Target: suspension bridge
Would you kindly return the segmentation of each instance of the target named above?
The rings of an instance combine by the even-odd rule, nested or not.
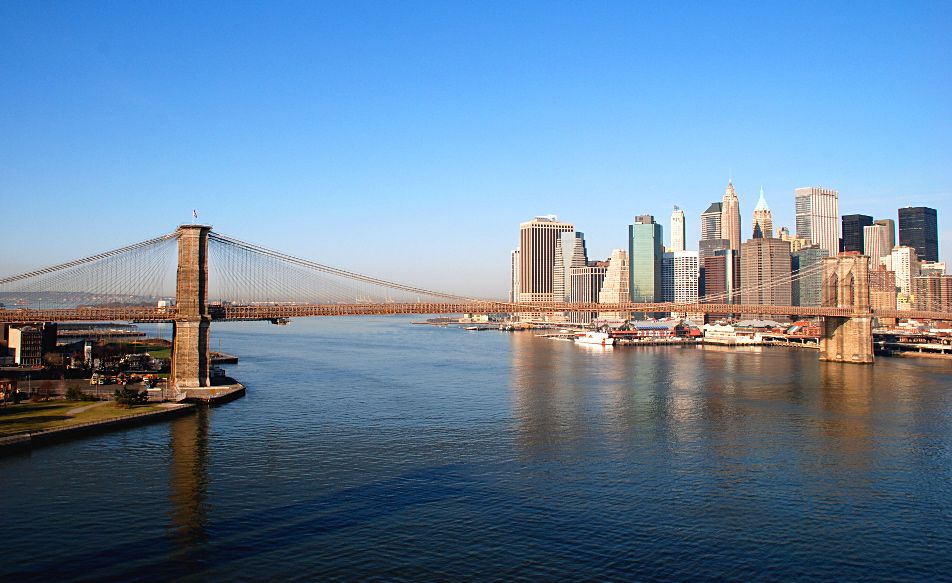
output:
[[[559,312],[752,314],[791,317],[822,317],[820,358],[830,361],[872,363],[872,322],[874,317],[952,320],[952,306],[936,305],[925,311],[903,311],[871,308],[868,280],[868,258],[861,256],[842,256],[825,260],[811,272],[803,272],[759,286],[787,285],[809,275],[822,275],[823,306],[800,306],[733,303],[729,300],[744,294],[708,296],[701,302],[610,303],[510,302],[475,298],[429,290],[359,274],[278,252],[217,233],[206,225],[183,225],[170,234],[81,259],[0,279],[0,302],[11,303],[0,310],[0,323],[99,321],[171,322],[174,330],[171,381],[179,389],[209,386],[208,330],[212,321],[277,320],[295,317],[470,313],[546,314]],[[173,297],[175,302],[159,302]]]

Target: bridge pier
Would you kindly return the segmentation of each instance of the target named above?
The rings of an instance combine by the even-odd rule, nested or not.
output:
[[[819,357],[821,361],[867,364],[874,363],[872,326],[873,320],[870,304],[868,266],[868,257],[860,255],[845,255],[824,259],[822,296],[824,307],[850,307],[854,313],[849,316],[826,316],[822,318],[819,348]]]
[[[827,316],[822,318],[819,348],[819,357],[821,361],[843,362],[863,364],[870,364],[874,362],[872,331],[872,324],[873,316],[837,317]]]
[[[207,307],[208,265],[208,237],[211,227],[204,225],[183,225],[179,228],[175,319],[173,323],[173,340],[170,385],[177,390],[210,386],[210,371],[209,328],[211,320]]]

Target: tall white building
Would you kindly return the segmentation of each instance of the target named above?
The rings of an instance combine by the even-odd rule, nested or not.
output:
[[[553,269],[555,262],[556,243],[560,238],[561,233],[575,231],[573,224],[559,222],[555,215],[544,215],[520,224],[519,269],[520,302],[550,302],[554,300],[553,285]]]
[[[511,252],[511,282],[509,296],[509,302],[519,302],[520,286],[520,251],[517,249]]]
[[[883,257],[891,253],[891,247],[888,246],[889,239],[886,225],[874,223],[872,226],[863,226],[864,249],[866,255],[870,257],[870,269],[875,270],[881,263]]]
[[[685,229],[685,218],[684,211],[675,206],[671,216],[671,248],[673,252],[685,251],[685,245],[686,236]]]
[[[899,289],[900,293],[908,295],[913,293],[913,279],[920,274],[920,270],[918,258],[914,248],[906,246],[897,246],[891,251],[889,264],[887,268],[895,272],[896,285]]]
[[[804,187],[795,189],[795,204],[796,228],[797,236],[808,239],[825,251],[830,256],[835,256],[839,251],[839,237],[840,219],[838,213],[838,190],[818,187]]]
[[[553,268],[553,293],[554,301],[569,301],[572,293],[571,268],[586,266],[588,260],[583,233],[575,231],[562,232],[556,242],[555,257]]]
[[[621,249],[617,249],[612,252],[604,281],[598,296],[598,302],[604,304],[630,303],[629,282],[629,261],[627,252]],[[629,318],[628,314],[617,312],[600,312],[598,318],[608,320],[623,320]]]
[[[674,253],[674,303],[697,303],[699,299],[699,284],[700,268],[698,251],[682,251]],[[671,314],[676,317],[688,317],[695,320],[698,315],[681,312]],[[700,319],[703,323],[703,314]]]

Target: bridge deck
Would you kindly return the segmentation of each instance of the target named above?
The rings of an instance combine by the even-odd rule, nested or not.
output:
[[[781,306],[748,304],[711,304],[635,303],[613,304],[579,303],[539,303],[525,304],[489,301],[475,302],[415,303],[287,304],[259,305],[213,305],[208,308],[212,320],[266,320],[282,318],[329,316],[419,314],[488,313],[544,313],[577,311],[594,312],[649,313],[676,312],[718,314],[726,313],[768,315],[790,317],[846,317],[871,315],[855,313],[850,307]],[[112,321],[169,322],[176,320],[176,308],[134,307],[90,308],[67,309],[0,309],[0,323],[27,322]],[[909,318],[952,321],[952,313],[926,311],[872,310],[872,315],[884,318]]]

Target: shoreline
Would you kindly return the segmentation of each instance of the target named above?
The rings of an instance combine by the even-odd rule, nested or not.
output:
[[[186,390],[186,395],[182,402],[166,402],[161,404],[163,409],[91,421],[60,427],[28,431],[0,438],[0,457],[31,450],[35,447],[62,442],[79,437],[147,424],[172,418],[196,411],[199,405],[206,406],[214,406],[227,403],[244,396],[247,387],[231,378],[232,382],[228,384]]]
[[[182,415],[188,412],[196,410],[197,405],[193,403],[171,403],[162,410],[151,411],[118,417],[114,417],[62,427],[31,431],[0,438],[0,456],[31,450],[35,446],[40,446],[65,441],[76,437],[101,433],[117,429],[147,424],[152,422]]]

